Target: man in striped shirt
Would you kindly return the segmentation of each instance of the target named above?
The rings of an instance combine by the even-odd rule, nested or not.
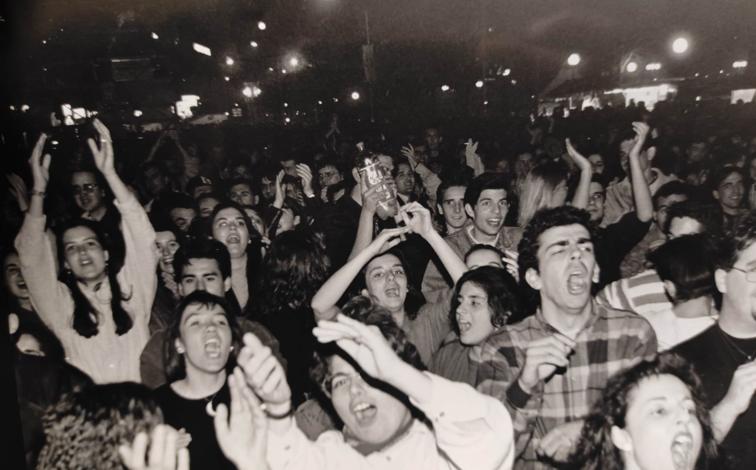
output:
[[[477,377],[478,389],[501,400],[510,412],[515,426],[517,458],[515,468],[548,469],[565,460],[578,440],[583,418],[600,395],[609,377],[656,353],[656,337],[649,323],[640,316],[599,306],[591,297],[591,285],[598,281],[599,269],[596,263],[592,239],[592,226],[587,212],[567,206],[539,211],[525,229],[519,248],[519,277],[534,294],[535,314],[518,323],[510,325],[488,339],[482,349]]]

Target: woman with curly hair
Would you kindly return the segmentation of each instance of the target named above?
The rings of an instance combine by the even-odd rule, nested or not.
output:
[[[43,419],[43,423],[46,441],[37,461],[37,470],[67,470],[87,468],[96,468],[100,470],[121,470],[125,468],[119,454],[119,446],[126,444],[130,444],[140,432],[148,433],[156,426],[163,422],[162,412],[150,395],[150,391],[144,386],[133,383],[114,383],[89,387],[82,390],[64,395],[58,403],[49,408]]]
[[[586,420],[575,452],[570,460],[572,468],[584,470],[701,470],[717,468],[717,447],[710,422],[709,413],[702,402],[700,381],[690,365],[677,355],[665,353],[658,356],[652,361],[645,361],[611,378],[608,382],[600,400],[594,404],[592,412]]]
[[[100,222],[82,219],[71,221],[62,228],[57,239],[59,260],[55,260],[55,249],[45,230],[46,219],[43,206],[49,179],[50,155],[42,155],[46,137],[42,136],[35,146],[30,161],[34,184],[30,205],[22,228],[15,241],[23,274],[34,308],[45,323],[61,340],[69,361],[88,375],[97,383],[128,381],[140,382],[139,357],[149,337],[148,324],[157,286],[157,270],[158,258],[155,248],[155,233],[144,210],[120,178],[115,169],[113,148],[110,131],[96,119],[94,125],[99,134],[98,142],[88,140],[97,168],[103,175],[116,199],[116,206],[121,213],[123,238],[126,250],[124,259],[113,250],[111,240],[102,232]],[[62,267],[61,282],[58,281],[58,266]]]

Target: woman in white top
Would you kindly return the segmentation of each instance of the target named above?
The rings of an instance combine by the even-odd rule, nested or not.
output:
[[[139,356],[149,337],[148,322],[157,284],[156,269],[158,258],[155,248],[155,234],[144,210],[116,173],[111,136],[107,128],[96,119],[94,125],[99,134],[99,142],[89,139],[88,144],[93,153],[95,165],[107,182],[116,199],[115,204],[122,216],[122,230],[126,251],[122,267],[112,261],[107,241],[96,222],[83,220],[74,221],[66,225],[57,240],[63,282],[58,282],[58,270],[52,238],[45,231],[46,218],[43,211],[43,202],[49,179],[50,154],[42,156],[46,136],[41,136],[34,148],[30,161],[34,183],[30,205],[20,232],[15,241],[25,279],[35,308],[41,318],[63,343],[68,361],[89,375],[97,383],[129,381],[140,382]]]

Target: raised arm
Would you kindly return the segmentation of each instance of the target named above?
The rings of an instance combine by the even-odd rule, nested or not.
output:
[[[399,243],[399,235],[409,232],[409,227],[400,227],[402,228],[387,229],[383,231],[363,250],[350,260],[324,283],[312,299],[311,304],[316,320],[329,320],[335,317],[339,312],[336,304],[365,264],[376,255]]]
[[[590,161],[577,151],[571,143],[570,139],[566,139],[565,141],[567,152],[580,171],[580,175],[579,182],[571,203],[573,207],[584,209],[587,207],[590,194],[590,185],[592,177],[592,167]]]
[[[348,258],[348,261],[352,259],[365,249],[373,239],[374,221],[374,217],[378,201],[378,186],[373,186],[362,194],[362,207],[359,219],[357,232],[353,246]]]
[[[642,122],[633,122],[633,128],[636,133],[636,137],[635,142],[629,154],[629,162],[631,182],[635,208],[637,218],[642,222],[647,222],[651,220],[653,216],[653,207],[651,194],[647,180],[640,162],[640,153],[648,135],[650,129],[648,125]]]

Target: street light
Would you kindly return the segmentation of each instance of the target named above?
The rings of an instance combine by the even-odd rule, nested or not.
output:
[[[253,91],[252,87],[248,86],[245,86],[242,91],[242,93],[245,97],[250,98],[253,96]]]
[[[629,62],[626,67],[626,71],[629,73],[633,73],[637,71],[638,69],[638,64],[635,62]]]
[[[259,21],[257,24],[258,29],[262,31],[265,30],[266,30],[267,26],[265,22],[263,21]]]
[[[235,62],[234,59],[228,56],[227,56],[225,60],[225,62],[227,66],[230,66],[234,65]]]
[[[137,117],[141,117],[143,114],[141,110],[136,109],[136,110],[133,111],[133,116],[139,118]]]
[[[733,62],[732,67],[736,69],[740,69],[745,68],[748,66],[748,61],[746,60],[741,60]]]
[[[360,93],[356,91],[353,91],[350,96],[353,101],[358,101],[360,98]]]
[[[253,41],[250,42],[250,46],[254,48],[257,48],[259,46],[258,42],[253,40]]]
[[[288,61],[289,65],[293,68],[295,68],[299,66],[300,65],[300,61],[298,57],[294,56],[292,56]]]
[[[447,84],[443,84],[441,87],[441,90],[444,92],[446,92],[450,90],[450,88]]]
[[[484,86],[484,82],[481,80],[479,80],[475,82],[475,87],[478,88],[482,88]]]
[[[568,65],[573,67],[578,65],[581,61],[581,56],[577,53],[573,53],[569,55],[567,59],[567,63]]]
[[[672,49],[674,53],[678,54],[682,54],[688,51],[689,47],[689,42],[687,38],[683,37],[677,37],[672,43]]]

